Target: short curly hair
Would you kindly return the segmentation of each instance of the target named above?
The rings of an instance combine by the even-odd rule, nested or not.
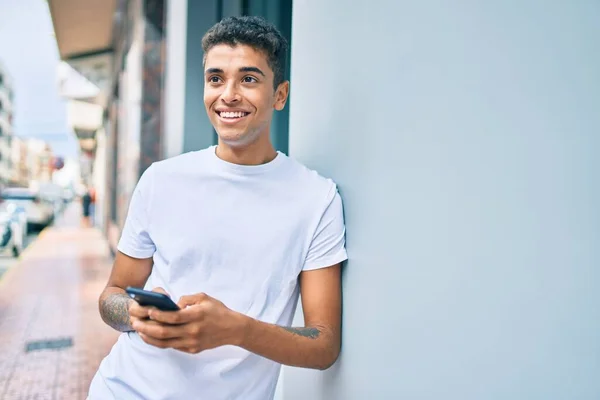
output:
[[[277,88],[285,79],[285,73],[288,48],[288,43],[285,38],[275,26],[263,18],[254,16],[240,16],[238,17],[227,17],[216,24],[208,30],[202,39],[202,47],[204,51],[204,62],[206,59],[206,55],[211,48],[217,45],[224,44],[235,46],[239,44],[246,45],[258,50],[264,52],[267,57],[267,61],[274,74],[274,87]]]

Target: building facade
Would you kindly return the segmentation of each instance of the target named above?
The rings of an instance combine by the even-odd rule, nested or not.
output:
[[[11,76],[4,66],[0,62],[0,185],[5,186],[10,183],[12,165],[11,162],[11,140],[13,133],[13,106],[14,94]]]
[[[54,169],[52,164],[54,157],[52,150],[48,143],[42,140],[29,138],[25,140],[26,146],[26,162],[29,175],[28,184],[31,188],[36,189],[45,184],[52,182]]]
[[[382,0],[354,4],[338,1],[213,0],[199,1],[86,1],[87,7],[98,7],[94,17],[108,26],[93,34],[83,18],[66,19],[78,10],[75,1],[50,0],[61,57],[92,77],[87,61],[106,59],[106,80],[96,80],[103,91],[103,154],[105,186],[104,225],[114,247],[136,179],[152,161],[215,144],[215,135],[203,109],[201,36],[214,23],[226,15],[263,15],[278,25],[291,41],[291,98],[285,112],[277,114],[272,138],[278,148],[337,182],[344,202],[350,261],[344,266],[343,350],[338,362],[325,372],[284,367],[278,391],[279,399],[361,400],[366,399],[535,399],[600,397],[599,368],[600,288],[597,270],[600,263],[600,162],[595,152],[600,146],[600,63],[598,5],[592,2],[541,2],[457,4]],[[302,324],[301,307],[294,323]]]
[[[31,176],[29,161],[29,147],[27,141],[18,137],[13,137],[11,145],[11,154],[12,172],[10,180],[10,186],[17,187],[28,187]]]

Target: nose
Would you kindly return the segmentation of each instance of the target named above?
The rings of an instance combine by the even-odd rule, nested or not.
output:
[[[236,84],[232,82],[231,82],[226,85],[226,86],[221,95],[221,98],[224,103],[235,103],[239,101],[240,101],[240,96],[238,92]]]

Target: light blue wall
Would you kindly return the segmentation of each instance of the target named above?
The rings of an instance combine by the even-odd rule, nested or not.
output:
[[[552,2],[537,0],[498,2],[453,2],[380,0],[354,3],[350,8],[343,1],[294,1],[293,17],[292,86],[294,101],[290,116],[290,154],[338,182],[345,203],[350,260],[344,272],[343,352],[338,364],[324,373],[288,368],[284,369],[284,400],[492,399],[600,399],[600,155],[600,3],[592,1]]]

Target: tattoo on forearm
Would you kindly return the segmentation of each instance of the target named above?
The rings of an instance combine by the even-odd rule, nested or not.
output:
[[[285,330],[294,334],[312,339],[315,339],[319,337],[320,333],[321,333],[319,329],[311,327],[300,327],[302,328],[294,327],[284,327]]]
[[[133,330],[130,324],[128,308],[128,304],[131,299],[126,294],[111,294],[101,302],[101,316],[106,323],[118,331],[124,332]]]

